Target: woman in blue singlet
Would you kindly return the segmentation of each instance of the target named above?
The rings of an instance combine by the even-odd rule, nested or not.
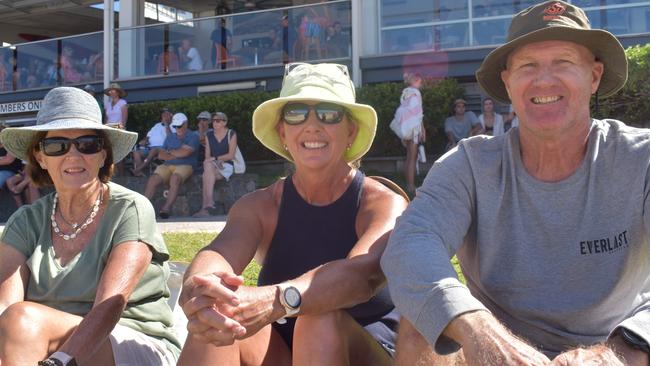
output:
[[[253,133],[264,145],[295,164],[295,173],[240,199],[230,211],[226,227],[212,243],[198,254],[187,271],[180,302],[188,318],[189,335],[178,365],[288,365],[390,365],[393,353],[398,318],[385,286],[385,279],[379,265],[380,258],[396,219],[406,206],[406,201],[380,183],[364,176],[354,165],[369,149],[375,134],[377,119],[372,107],[355,102],[354,88],[345,66],[334,64],[289,64],[286,70],[280,97],[261,104],[253,113]],[[245,286],[239,275],[254,257],[262,266],[257,287]]]

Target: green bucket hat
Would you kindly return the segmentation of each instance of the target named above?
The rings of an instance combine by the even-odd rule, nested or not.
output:
[[[507,42],[494,50],[485,58],[481,66],[476,73],[476,78],[482,89],[489,95],[501,103],[510,103],[510,99],[501,78],[501,71],[505,70],[508,55],[517,48],[530,43],[553,40],[568,41],[581,45],[587,48],[595,55],[596,59],[604,64],[604,72],[598,90],[599,96],[604,97],[612,95],[622,88],[627,79],[627,61],[623,47],[614,35],[604,30],[598,29],[591,29],[590,23],[584,11],[580,8],[562,1],[548,1],[527,8],[514,16],[508,31]]]
[[[292,157],[284,148],[276,128],[280,120],[280,114],[283,106],[289,102],[300,101],[331,102],[342,106],[347,109],[358,126],[358,132],[354,141],[345,154],[345,161],[351,162],[361,158],[369,149],[375,136],[377,124],[377,116],[375,111],[371,106],[356,103],[354,85],[350,79],[347,67],[343,65],[326,63],[312,65],[305,63],[294,63],[286,65],[282,88],[279,97],[260,104],[253,113],[253,132],[257,139],[268,148],[288,160],[293,161]]]

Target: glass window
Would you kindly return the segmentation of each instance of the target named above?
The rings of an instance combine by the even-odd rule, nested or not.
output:
[[[646,1],[640,0],[573,0],[571,3],[582,8],[591,7],[597,7],[610,5],[629,4],[641,3]]]
[[[433,27],[433,41],[436,49],[445,49],[463,47],[469,46],[469,34],[468,30],[469,28],[468,23],[455,23],[453,24],[437,25]]]
[[[16,90],[51,86],[55,86],[63,78],[58,69],[58,40],[51,41],[39,42],[28,44],[18,45],[16,55],[16,71],[15,78]]]
[[[472,16],[475,18],[495,16],[504,15],[509,15],[514,13],[514,6],[512,0],[473,0],[473,12]]]
[[[607,9],[587,11],[587,15],[593,28],[600,28],[605,29],[616,35],[632,34],[639,33],[645,33],[650,31],[650,6],[643,6],[641,7],[635,7],[612,9]]]
[[[381,0],[381,26],[385,27],[416,24],[423,23],[431,23],[434,19],[434,3],[430,1],[412,0]]]
[[[13,91],[13,66],[14,62],[13,55],[13,49],[10,47],[4,47],[0,49],[0,92],[6,92]]]
[[[503,19],[481,21],[475,21],[473,24],[473,45],[496,45],[505,43],[508,28],[512,19],[508,18],[505,18]]]
[[[385,53],[397,53],[433,49],[434,47],[432,27],[430,25],[425,27],[405,28],[389,30],[382,32],[382,51]]]

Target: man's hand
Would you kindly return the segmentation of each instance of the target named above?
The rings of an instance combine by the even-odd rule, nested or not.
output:
[[[463,314],[453,320],[445,329],[444,334],[458,343],[462,346],[466,361],[471,365],[519,365],[523,366],[534,365],[547,365],[551,362],[545,355],[512,334],[495,318],[486,311],[477,311]]]
[[[240,305],[240,300],[234,291],[244,283],[242,278],[231,273],[218,272],[206,276],[196,275],[187,279],[183,285],[183,291],[180,297],[179,301],[188,319],[188,330],[190,335],[205,343],[212,343],[218,346],[233,344],[235,337],[243,337],[246,333],[246,329],[236,321],[231,318],[232,312],[227,309]]]
[[[556,366],[579,366],[583,365],[604,366],[642,365],[647,366],[647,357],[644,365],[642,364],[627,362],[623,363],[622,361],[612,349],[606,345],[600,344],[589,348],[579,348],[567,351],[559,355],[552,361],[551,365]]]

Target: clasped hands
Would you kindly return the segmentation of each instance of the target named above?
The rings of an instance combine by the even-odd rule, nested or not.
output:
[[[190,335],[203,342],[221,346],[230,345],[236,340],[240,340],[251,336],[265,326],[280,318],[284,315],[283,308],[277,304],[277,288],[273,286],[252,287],[243,285],[243,278],[232,273],[219,272],[206,275],[195,275],[187,279],[184,284],[183,294],[181,298],[182,307],[188,319],[188,330]]]

